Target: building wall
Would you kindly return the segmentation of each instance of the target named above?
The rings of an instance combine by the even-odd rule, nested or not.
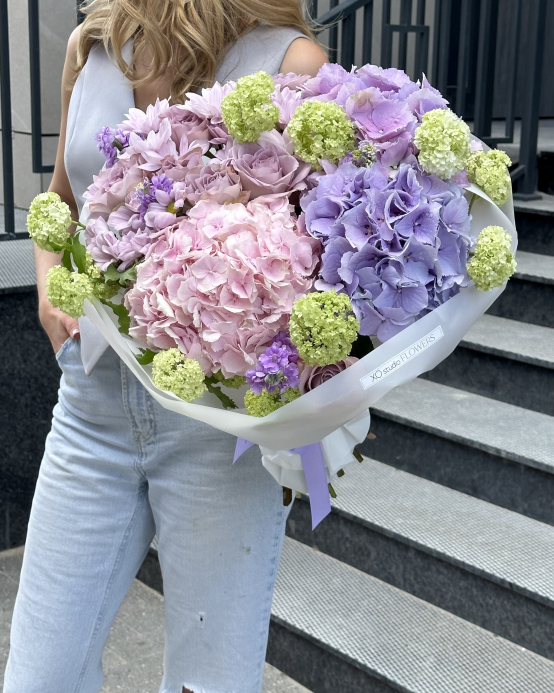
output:
[[[33,174],[32,169],[31,144],[31,120],[28,21],[27,3],[22,0],[9,0],[8,5],[9,16],[12,112],[14,135],[14,181],[16,205],[24,208],[28,206],[35,195],[47,188],[50,181],[50,174]],[[76,24],[76,0],[40,0],[41,83],[42,95],[43,133],[48,136],[43,136],[43,164],[53,164],[57,148],[60,117],[60,85],[68,37]],[[0,165],[0,202],[2,202],[2,171]]]

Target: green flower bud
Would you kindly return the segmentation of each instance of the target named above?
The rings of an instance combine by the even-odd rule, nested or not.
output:
[[[471,260],[467,266],[468,275],[474,281],[476,288],[482,291],[488,291],[501,285],[512,276],[516,268],[515,256],[511,249],[511,236],[500,226],[488,226],[482,230],[478,237],[476,248]]]
[[[172,392],[186,402],[190,402],[202,396],[207,390],[204,380],[204,374],[198,361],[187,357],[175,347],[156,353],[153,359],[152,380],[155,386],[162,390]]]
[[[39,248],[52,252],[59,252],[70,237],[68,230],[72,223],[70,208],[66,203],[62,201],[58,194],[53,192],[46,192],[36,196],[30,206],[27,218],[27,226],[29,234]]]
[[[510,195],[512,187],[508,168],[512,163],[508,155],[504,152],[500,150],[492,150],[485,152],[476,152],[471,154],[466,163],[466,168],[469,179],[481,188],[491,199],[496,205],[501,206],[506,202]]]
[[[336,163],[355,147],[354,126],[341,106],[333,102],[311,101],[305,101],[296,110],[287,128],[287,132],[293,141],[296,156],[310,163],[315,169],[321,169],[320,160],[324,159]]]
[[[223,99],[221,106],[223,121],[231,136],[241,143],[248,142],[255,142],[264,131],[273,130],[279,119],[279,109],[271,102],[271,95],[275,88],[273,80],[269,74],[261,71],[256,74],[240,78],[235,89]]]
[[[343,360],[349,355],[352,345],[356,338],[360,326],[358,321],[355,317],[349,297],[344,293],[333,291],[309,294],[294,303],[289,325],[290,338],[298,350],[300,358],[308,365],[325,366]]]
[[[415,130],[414,143],[419,150],[418,161],[427,173],[433,174],[444,180],[448,180],[464,169],[466,161],[470,154],[470,131],[467,124],[448,109],[434,109],[424,114],[421,125]]]
[[[68,315],[74,318],[80,317],[84,314],[83,309],[84,301],[92,295],[93,291],[93,286],[89,277],[85,274],[80,274],[76,272],[71,272],[64,267],[60,266],[55,266],[48,271],[46,279],[46,288],[48,299],[53,306],[58,308]]]

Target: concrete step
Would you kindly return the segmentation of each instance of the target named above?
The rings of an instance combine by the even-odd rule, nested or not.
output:
[[[550,255],[519,251],[516,256],[517,262],[517,271],[508,283],[506,289],[487,311],[490,314],[524,322],[554,328],[554,258]],[[554,240],[554,229],[551,236]]]
[[[541,199],[528,201],[514,200],[515,217],[518,234],[518,246],[524,251],[554,256],[554,195],[542,194]]]
[[[113,625],[103,658],[105,677],[102,693],[152,693],[158,690],[162,677],[164,630],[164,599],[159,593],[135,579],[124,600]],[[24,547],[0,552],[0,685],[3,681],[9,646],[9,629],[16,595]],[[296,682],[271,665],[266,663],[264,676],[263,693],[311,693],[307,689]]]
[[[422,379],[417,379],[406,385],[395,389],[378,402],[372,410],[372,430],[378,438],[364,442],[359,449],[369,457],[549,524],[554,524],[554,418],[546,415]]]
[[[338,497],[332,501],[333,513],[312,532],[308,503],[303,498],[293,505],[286,534],[333,557],[550,659],[554,656],[554,527],[528,518],[365,457],[364,463],[348,465],[344,476],[334,484]]]
[[[455,351],[437,367],[428,373],[422,378],[554,416],[554,329],[484,314],[470,330]]]
[[[341,691],[356,693],[404,691],[410,693],[551,693],[554,689],[554,662],[540,656],[341,562],[292,539],[286,539],[273,605],[273,619],[268,656],[269,661],[318,693],[335,693]]]

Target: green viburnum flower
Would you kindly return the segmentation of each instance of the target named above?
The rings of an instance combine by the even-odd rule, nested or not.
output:
[[[488,291],[501,285],[512,276],[516,268],[515,256],[511,249],[511,236],[504,228],[497,226],[488,226],[481,231],[478,237],[475,251],[467,267],[468,276],[474,281],[476,288],[482,291]]]
[[[80,317],[84,314],[83,309],[84,301],[92,295],[93,291],[93,286],[89,277],[85,274],[80,274],[76,272],[71,272],[63,266],[55,266],[48,271],[46,279],[46,287],[48,299],[53,306],[58,308],[68,315],[74,318]]]
[[[207,390],[204,380],[204,374],[198,361],[189,358],[176,348],[170,348],[156,354],[153,359],[152,380],[155,386],[163,390],[172,392],[186,402],[191,402],[204,394]]]
[[[278,391],[271,393],[264,388],[260,394],[256,394],[250,390],[244,395],[245,406],[249,415],[257,417],[263,417],[282,407],[287,403],[291,402],[300,397],[300,392],[298,388],[292,388],[288,387],[281,396]]]
[[[236,375],[231,378],[225,378],[220,370],[213,374],[214,379],[220,383],[224,386],[234,389],[238,389],[247,383],[245,376]]]
[[[414,142],[419,151],[418,160],[427,173],[434,174],[446,181],[462,170],[471,151],[470,146],[470,131],[467,124],[448,109],[434,109],[424,114],[421,125],[415,131]]]
[[[271,95],[275,88],[273,80],[266,72],[261,71],[255,74],[238,79],[236,88],[223,99],[221,106],[223,121],[229,132],[239,143],[250,142],[255,142],[264,131],[273,129],[280,117],[279,109],[271,102]]]
[[[355,147],[354,127],[343,108],[334,102],[306,101],[297,108],[287,128],[287,132],[293,141],[296,156],[311,164],[315,169],[322,169],[319,160],[324,159],[336,163]]]
[[[316,293],[310,293],[294,303],[289,325],[290,339],[297,348],[300,358],[308,365],[314,365],[323,366],[336,363],[344,359],[348,356],[360,326],[358,321],[355,317],[349,297],[344,293],[338,293],[334,290],[328,292]]]
[[[87,250],[85,257],[85,270],[86,274],[90,279],[92,283],[92,292],[99,300],[108,300],[112,298],[116,295],[121,287],[118,283],[105,280],[103,271],[94,263],[92,256]]]
[[[39,248],[52,252],[59,252],[70,237],[68,230],[72,223],[70,208],[66,203],[62,201],[58,194],[53,192],[46,192],[36,196],[30,206],[27,218],[27,226],[29,234]]]
[[[504,152],[500,150],[491,150],[486,152],[476,152],[472,153],[466,162],[466,168],[469,179],[481,188],[491,199],[496,205],[501,206],[506,202],[510,195],[511,189],[511,181],[508,169],[512,162],[508,155]]]

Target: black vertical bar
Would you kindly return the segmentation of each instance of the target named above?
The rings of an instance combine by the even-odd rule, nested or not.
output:
[[[529,26],[526,47],[529,57],[529,61],[525,72],[529,77],[527,81],[527,96],[523,101],[522,106],[523,110],[519,165],[524,167],[524,174],[518,181],[518,197],[528,199],[539,197],[536,192],[538,174],[537,167],[537,147],[540,111],[540,104],[545,33],[546,13],[547,0],[526,0],[526,10],[529,14]]]
[[[85,17],[83,13],[80,8],[85,4],[83,0],[77,0],[77,23],[80,24],[84,21]],[[317,14],[317,0],[312,0],[309,10],[310,17],[315,17]]]
[[[508,100],[508,106],[506,116],[506,123],[505,134],[512,142],[514,137],[515,113],[515,108],[517,84],[517,79],[519,52],[520,45],[521,25],[522,0],[517,0],[517,4],[515,16],[515,22],[513,39],[512,44],[513,48],[510,69],[512,76],[510,88],[510,96]]]
[[[13,153],[12,130],[11,95],[8,13],[8,0],[0,0],[0,88],[1,110],[2,141],[3,177],[4,211],[5,231],[11,235],[15,235],[14,191],[13,178]]]
[[[448,80],[449,46],[450,42],[452,0],[436,0],[438,5],[440,5],[440,25],[434,29],[438,34],[434,37],[437,43],[436,58],[436,86],[443,95],[447,94]]]
[[[481,139],[491,137],[493,100],[494,92],[494,78],[497,32],[498,0],[481,0],[481,7],[479,29],[476,97],[474,123],[474,134]]]
[[[416,35],[414,71],[414,79],[420,79],[423,73],[427,73],[428,67],[429,37],[429,29],[427,26],[424,30],[419,30]],[[425,0],[419,0],[416,9],[416,24],[420,27],[425,27]]]
[[[363,34],[362,57],[362,63],[365,64],[370,63],[372,58],[372,45],[373,23],[373,0],[368,0],[364,7],[363,14]]]
[[[421,26],[425,24],[425,18],[426,0],[419,0],[417,5],[416,16],[416,24]]]
[[[346,70],[350,70],[352,68],[354,60],[355,42],[355,26],[356,12],[354,11],[345,16],[342,22],[341,58],[341,64]]]
[[[467,81],[468,63],[469,53],[471,49],[470,42],[471,1],[472,0],[462,0],[460,26],[460,37],[458,59],[456,89],[456,97],[455,108],[456,112],[460,117],[464,117],[465,111]]]
[[[338,27],[336,23],[329,29],[329,41],[330,57],[333,62],[337,59],[338,39]],[[330,9],[335,8],[338,4],[338,0],[330,0]],[[344,31],[342,37],[342,44],[344,44]],[[342,53],[342,46],[341,51]]]
[[[408,31],[401,31],[399,37],[398,62],[398,68],[405,71],[407,64],[407,51]],[[400,25],[404,25],[407,26],[411,24],[412,8],[412,0],[401,0],[400,17]]]
[[[391,67],[392,61],[392,32],[390,28],[391,20],[391,0],[383,0],[382,28],[381,37],[381,65],[383,68],[387,68]]]
[[[42,125],[41,92],[40,49],[39,10],[38,0],[28,0],[29,47],[30,73],[31,114],[32,134],[32,166],[33,172],[38,173],[42,172]]]

